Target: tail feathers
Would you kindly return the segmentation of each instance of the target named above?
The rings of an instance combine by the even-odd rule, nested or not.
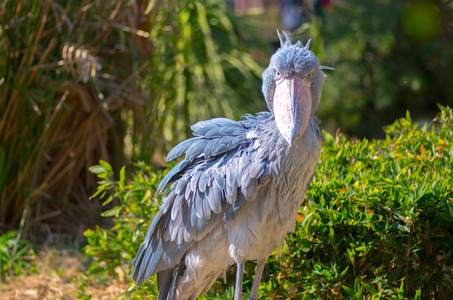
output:
[[[165,218],[170,218],[169,214],[162,216],[162,210],[158,212],[158,213],[151,224],[146,235],[144,243],[142,244],[136,257],[133,263],[134,268],[132,277],[138,286],[150,277],[163,270],[171,268],[179,264],[182,257],[187,250],[194,242],[184,243],[177,245],[176,243],[169,241],[165,241],[162,236],[162,232],[159,232],[162,221],[165,221]]]
[[[161,241],[157,240],[155,234],[156,228],[159,224],[162,216],[162,211],[159,211],[153,220],[150,226],[146,235],[144,243],[142,244],[136,257],[133,262],[133,275],[132,277],[138,286],[144,281],[154,274],[154,270],[161,257],[163,253],[162,245]]]
[[[153,238],[148,245],[144,244],[141,247],[133,263],[134,268],[132,277],[135,282],[139,286],[146,280],[153,275],[158,264],[162,256],[163,252],[162,244],[162,240],[160,239],[156,241]]]
[[[159,293],[157,300],[170,300],[175,299],[175,292],[177,281],[182,275],[185,267],[184,263],[184,259],[182,259],[179,265],[174,268],[165,270],[157,273],[157,281]]]

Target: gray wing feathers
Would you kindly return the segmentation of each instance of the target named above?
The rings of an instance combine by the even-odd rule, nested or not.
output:
[[[205,134],[206,139],[207,138],[212,138],[219,137],[223,137],[223,133],[222,135],[221,132],[220,132],[222,128],[223,127],[217,126],[212,128]]]
[[[188,180],[184,175],[182,178],[177,181],[175,189],[176,194],[180,195],[182,191],[184,194],[183,188],[185,191],[186,186],[188,182]]]
[[[171,214],[171,218],[172,220],[176,220],[176,217],[182,212],[182,208],[181,206],[184,198],[181,194],[181,196],[177,196],[177,197],[172,207]]]
[[[192,178],[190,182],[191,186],[191,191],[195,193],[198,189],[198,181],[201,176],[202,172],[201,172],[197,171],[199,172],[194,172]],[[185,199],[188,200],[190,199]]]
[[[219,139],[211,139],[204,149],[204,153],[203,153],[205,157],[210,157],[214,156],[213,153],[214,146],[217,144],[218,140]]]
[[[219,171],[214,169],[212,173],[213,178],[215,182],[215,183],[219,189],[224,189],[225,185],[225,181],[221,173],[217,172]]]
[[[188,162],[184,160],[179,163],[172,169],[169,172],[164,178],[159,185],[156,191],[156,195],[162,192],[170,183],[174,181],[175,176],[179,177],[178,174],[182,171],[188,166]]]
[[[176,281],[179,276],[182,276],[184,267],[184,261],[182,260],[180,264],[174,268],[161,271],[157,273],[157,279],[159,294],[157,300],[169,300],[175,298],[175,293]]]
[[[166,175],[157,189],[158,194],[171,185],[170,189],[164,198],[164,204],[150,226],[145,239],[134,262],[134,269],[133,278],[138,285],[151,276],[158,273],[158,280],[164,291],[170,293],[174,287],[177,274],[183,266],[181,260],[193,243],[201,239],[218,225],[233,219],[246,200],[252,201],[255,197],[261,183],[260,178],[271,173],[272,168],[267,167],[268,162],[255,161],[257,151],[255,141],[247,137],[247,133],[252,129],[257,120],[261,120],[262,116],[253,117],[249,116],[243,121],[238,122],[227,119],[221,118],[200,122],[191,127],[195,137],[178,144],[168,155],[168,161],[186,153],[185,159],[179,163]]]
[[[226,182],[228,186],[236,186],[236,182],[235,177],[236,179],[236,175],[235,173],[237,172],[235,168],[232,167],[234,166],[228,166],[226,169]]]
[[[250,167],[250,174],[251,178],[253,178],[258,179],[264,172],[266,168],[267,163],[260,161],[262,162],[256,162],[256,161],[252,163]]]
[[[215,118],[211,120],[211,121],[216,124],[223,127],[231,126],[235,126],[239,123],[238,122],[230,119],[224,118]]]
[[[222,197],[221,190],[218,186],[214,185],[211,188],[206,191],[206,195],[207,201],[208,202],[213,213],[218,214],[221,212],[221,203]]]
[[[176,146],[168,153],[167,157],[167,161],[170,161],[177,157],[178,157],[183,154],[196,142],[200,140],[200,138],[196,137],[192,138],[191,138],[182,142]]]
[[[186,157],[185,160],[190,161],[192,161],[200,155],[205,148],[209,141],[210,140],[204,139],[199,139],[199,140],[194,142],[188,149],[186,153]]]
[[[208,176],[206,172],[202,171],[201,170],[201,175],[198,184],[198,188],[200,192],[205,192],[208,184]]]
[[[157,193],[161,192],[173,182],[180,178],[187,170],[190,164],[199,164],[198,160],[213,158],[227,152],[233,151],[243,145],[251,142],[246,136],[247,131],[251,129],[243,122],[238,122],[223,118],[212,119],[214,120],[203,121],[191,126],[196,137],[183,141],[171,150],[168,154],[167,161],[170,161],[183,154],[186,153],[185,159],[176,166],[165,176],[158,188]]]
[[[221,143],[222,139],[216,139],[214,143],[212,144],[211,155],[212,156],[216,156],[225,152],[228,151],[228,147],[224,144]]]

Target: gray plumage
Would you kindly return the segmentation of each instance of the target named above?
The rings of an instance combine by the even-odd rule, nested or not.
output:
[[[158,194],[170,187],[164,198],[165,202],[153,220],[135,260],[133,278],[137,285],[157,273],[159,299],[195,299],[202,291],[207,290],[233,263],[238,265],[235,299],[240,299],[241,295],[243,265],[246,260],[259,260],[250,298],[255,300],[264,263],[274,250],[282,245],[286,233],[294,229],[297,214],[317,164],[321,148],[322,138],[317,119],[313,115],[319,102],[324,77],[316,56],[299,42],[292,46],[288,36],[284,41],[280,35],[281,47],[272,57],[270,64],[263,74],[263,92],[270,111],[259,113],[255,116],[245,115],[241,121],[218,118],[197,123],[191,127],[194,137],[179,144],[168,155],[168,161],[185,154],[185,158],[171,170],[162,181],[157,190]],[[309,101],[306,111],[296,111],[292,117],[276,106],[282,106],[277,95],[289,90],[276,87],[284,81],[294,87],[288,92],[294,101]],[[275,117],[282,113],[292,124],[285,132],[286,124]]]

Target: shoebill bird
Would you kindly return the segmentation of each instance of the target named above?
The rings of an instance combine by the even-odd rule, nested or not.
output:
[[[133,280],[139,285],[156,273],[159,292],[158,299],[194,299],[202,292],[208,290],[218,277],[224,275],[230,266],[237,264],[235,300],[242,299],[242,284],[245,260],[257,260],[256,272],[249,299],[257,299],[258,289],[266,260],[276,248],[281,247],[287,232],[294,230],[297,215],[314,172],[320,155],[322,140],[318,119],[313,115],[319,103],[325,75],[322,70],[329,68],[320,65],[317,58],[309,49],[310,40],[305,46],[299,41],[293,45],[286,33],[284,39],[277,30],[282,45],[271,58],[269,66],[263,73],[262,90],[269,110],[255,115],[245,115],[241,121],[219,118],[199,122],[191,127],[194,137],[182,142],[169,152],[167,160],[171,160],[185,153],[185,158],[168,173],[158,187],[157,194],[170,187],[164,198],[164,203],[150,225],[144,241],[134,261]]]

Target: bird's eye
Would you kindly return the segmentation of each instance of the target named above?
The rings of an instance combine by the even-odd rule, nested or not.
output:
[[[282,76],[281,75],[280,72],[277,72],[276,75],[278,77]]]
[[[310,78],[311,77],[311,73],[310,72],[307,76],[307,78]]]

